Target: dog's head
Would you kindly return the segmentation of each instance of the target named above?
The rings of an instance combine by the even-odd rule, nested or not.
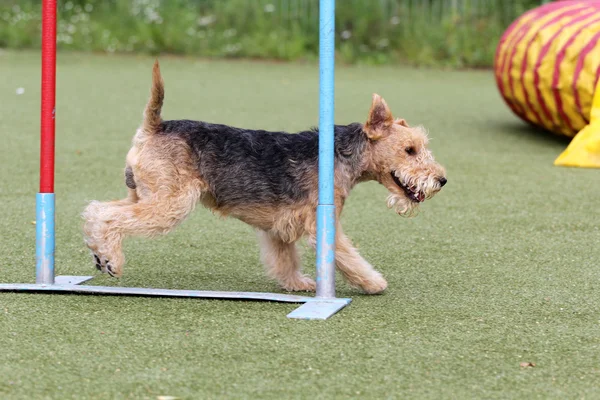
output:
[[[363,125],[363,129],[369,140],[369,162],[368,171],[378,181],[386,187],[390,193],[387,201],[389,208],[393,207],[398,214],[406,216],[411,216],[415,214],[420,203],[436,194],[447,182],[446,173],[443,167],[435,161],[431,152],[428,148],[428,140],[424,127],[410,127],[404,119],[394,119],[390,110],[384,99],[374,93],[372,103],[367,122]]]

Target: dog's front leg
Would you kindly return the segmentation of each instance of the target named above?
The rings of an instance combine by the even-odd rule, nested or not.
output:
[[[387,283],[383,276],[370,265],[366,260],[362,258],[358,252],[353,246],[349,238],[342,233],[341,225],[338,223],[336,234],[336,266],[350,285],[360,288],[369,294],[375,294],[383,292],[387,287]]]

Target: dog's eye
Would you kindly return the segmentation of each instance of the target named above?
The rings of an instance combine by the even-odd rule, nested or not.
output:
[[[407,147],[405,150],[408,155],[414,155],[416,153],[415,148],[411,146],[412,147]]]

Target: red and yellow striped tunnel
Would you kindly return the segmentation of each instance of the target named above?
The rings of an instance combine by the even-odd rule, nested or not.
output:
[[[600,167],[600,92],[599,88],[600,68],[600,0],[564,0],[549,3],[529,11],[516,20],[504,33],[498,46],[495,59],[495,77],[502,96],[513,112],[526,121],[559,134],[574,138],[569,146],[555,162],[556,165],[586,167]]]

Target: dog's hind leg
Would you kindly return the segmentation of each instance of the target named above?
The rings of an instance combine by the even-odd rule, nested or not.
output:
[[[110,209],[116,210],[124,206],[128,206],[134,204],[138,199],[136,191],[129,188],[127,197],[121,200],[102,203],[98,202],[92,202],[84,211],[83,216],[86,221],[84,225],[84,231],[86,235],[85,242],[92,251],[96,268],[103,272],[107,272],[107,264],[111,265],[99,250],[98,242],[96,241],[100,238],[93,239],[95,230],[94,226],[103,224],[100,221],[104,218],[101,214],[106,214],[106,211]],[[121,253],[119,244],[117,254]],[[118,264],[118,256],[116,260]]]
[[[198,198],[199,192],[192,190],[183,190],[168,195],[156,194],[148,199],[142,199],[134,203],[124,201],[110,202],[102,202],[94,201],[90,203],[83,213],[85,220],[84,228],[86,244],[92,251],[97,268],[114,276],[118,277],[122,275],[122,269],[125,259],[122,250],[122,240],[127,236],[142,236],[151,237],[169,232],[188,216],[194,208]]]
[[[269,276],[277,280],[283,289],[289,291],[314,291],[316,287],[314,280],[302,274],[300,261],[297,252],[296,243],[286,243],[276,236],[263,231],[258,231],[258,235],[261,249],[261,257]]]
[[[110,202],[92,201],[83,212],[85,241],[87,246],[92,251],[97,268],[114,276],[121,276],[125,260],[122,250],[122,240],[127,236],[142,236],[151,237],[171,231],[190,214],[199,200],[205,186],[198,176],[189,153],[189,148],[180,142],[170,141],[161,142],[157,139],[140,150],[130,151],[126,173],[126,183],[129,188],[129,195],[127,199]]]

